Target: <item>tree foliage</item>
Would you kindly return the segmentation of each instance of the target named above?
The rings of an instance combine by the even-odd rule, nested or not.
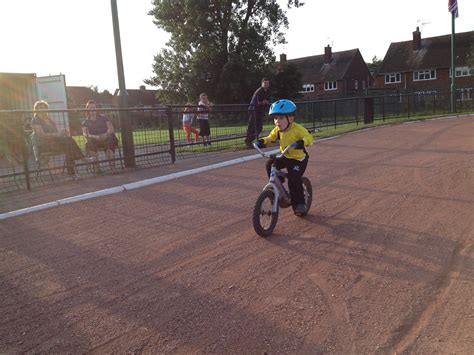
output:
[[[285,41],[282,29],[288,28],[288,21],[285,12],[275,0],[153,0],[154,7],[149,13],[154,19],[156,25],[172,35],[169,42],[154,58],[153,69],[154,75],[144,82],[159,87],[158,94],[163,103],[196,102],[200,92],[207,92],[213,102],[229,103],[244,102],[250,98],[253,92],[260,84],[261,77],[269,74],[268,63],[274,61],[274,55],[271,47]],[[296,0],[287,0],[287,8],[303,6],[303,2]]]
[[[474,75],[474,43],[473,43],[470,48],[470,52],[468,62],[468,64],[471,70],[471,75]]]
[[[366,63],[369,70],[372,73],[376,72],[377,70],[380,66],[382,62],[382,60],[377,58],[377,56],[374,56],[371,63]]]
[[[303,96],[300,93],[303,84],[302,81],[302,75],[294,64],[289,63],[282,65],[280,62],[281,67],[277,70],[275,75],[271,77],[273,96],[272,94],[273,99],[297,99]]]

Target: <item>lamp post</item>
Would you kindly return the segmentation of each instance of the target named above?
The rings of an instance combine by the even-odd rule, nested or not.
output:
[[[454,113],[456,109],[456,90],[455,79],[456,71],[455,67],[456,63],[455,58],[456,51],[455,42],[455,18],[456,16],[454,10],[451,14],[452,27],[451,40],[451,79],[450,96],[450,100],[451,112]]]
[[[129,112],[125,111],[124,109],[128,108],[128,95],[126,90],[124,73],[119,26],[117,6],[116,0],[111,0],[111,4],[113,25],[115,46],[118,79],[119,85],[119,90],[120,122],[121,134],[125,165],[127,167],[135,167],[135,160],[133,136],[133,132]]]

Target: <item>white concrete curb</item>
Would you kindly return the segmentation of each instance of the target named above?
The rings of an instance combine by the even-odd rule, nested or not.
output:
[[[18,216],[25,214],[34,212],[42,210],[53,207],[57,207],[60,204],[56,201],[52,201],[54,202],[51,202],[26,208],[0,214],[0,220]]]
[[[13,211],[0,214],[0,220],[18,216],[50,208],[99,197],[140,188],[151,185],[199,173],[240,163],[261,158],[261,155],[256,154],[254,155],[248,156],[206,166],[198,168],[162,176],[139,181],[101,190],[61,199],[47,203]],[[272,150],[271,153],[277,153],[279,150]]]

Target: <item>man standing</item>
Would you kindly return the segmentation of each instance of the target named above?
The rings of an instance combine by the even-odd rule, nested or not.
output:
[[[261,87],[258,88],[253,95],[248,109],[249,113],[249,118],[247,130],[247,136],[245,142],[248,148],[253,148],[252,143],[255,139],[257,139],[263,128],[263,120],[265,113],[268,109],[270,104],[270,100],[269,79],[264,77],[261,81]]]

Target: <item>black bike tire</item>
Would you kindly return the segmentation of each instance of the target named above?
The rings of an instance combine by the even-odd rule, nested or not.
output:
[[[305,212],[299,215],[300,217],[305,216],[307,215],[311,207],[312,201],[312,192],[313,194],[312,186],[310,180],[306,177],[302,177],[302,184],[305,185],[306,189],[308,192],[309,198],[308,196],[308,201],[305,201],[305,208],[306,206]],[[293,206],[293,210],[295,210],[295,206]]]
[[[311,182],[307,177],[303,177],[302,179],[303,185],[305,185],[308,192],[309,198],[308,196],[308,201],[305,201],[306,209],[304,215],[308,214],[309,211],[311,207],[313,191]]]
[[[261,208],[263,203],[266,199],[270,199],[273,203],[275,196],[274,192],[270,190],[264,190],[259,196],[256,201],[255,206],[253,212],[253,226],[255,231],[258,235],[262,237],[266,237],[272,234],[277,222],[279,210],[277,204],[277,209],[276,213],[272,213],[271,218],[270,226],[266,229],[262,226],[260,222],[260,218]]]

